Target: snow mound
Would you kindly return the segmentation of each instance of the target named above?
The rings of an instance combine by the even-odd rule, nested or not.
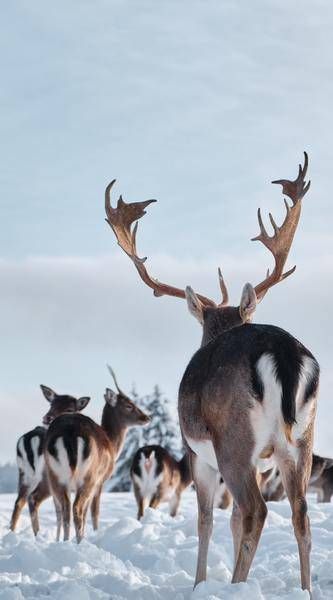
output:
[[[310,595],[300,590],[297,546],[292,531],[289,506],[286,502],[269,504],[269,514],[248,582],[235,585],[230,584],[232,565],[232,542],[229,525],[230,511],[215,510],[214,529],[209,555],[208,580],[192,591],[197,551],[195,494],[189,490],[184,496],[180,515],[173,519],[168,515],[166,506],[156,511],[148,508],[141,523],[135,519],[136,509],[133,495],[129,493],[103,494],[100,530],[94,533],[89,523],[87,530],[87,536],[78,547],[74,541],[55,543],[55,522],[52,501],[45,502],[41,510],[41,533],[36,541],[32,535],[28,514],[24,511],[17,534],[7,531],[15,495],[0,495],[0,600],[100,600],[171,600],[306,600]],[[333,505],[319,505],[310,501],[310,512],[313,536],[312,564],[313,568],[314,600],[333,599]]]

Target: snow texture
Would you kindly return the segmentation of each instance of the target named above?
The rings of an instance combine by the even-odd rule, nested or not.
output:
[[[184,495],[179,517],[173,519],[168,515],[166,506],[156,511],[148,508],[141,523],[135,519],[135,503],[132,493],[104,494],[102,498],[101,524],[99,532],[93,533],[89,522],[87,537],[78,547],[74,541],[55,543],[55,521],[51,499],[43,504],[41,511],[41,534],[37,540],[33,539],[27,511],[22,517],[17,534],[8,531],[8,524],[15,495],[0,495],[0,600],[38,599],[43,600],[131,600],[200,600],[306,600],[310,595],[300,589],[297,547],[292,532],[288,502],[270,503],[267,521],[248,581],[244,584],[231,585],[232,543],[229,525],[230,511],[215,510],[215,522],[208,563],[208,580],[192,592],[197,550],[196,523],[196,501],[194,492],[189,491]],[[315,504],[313,496],[309,502],[313,536],[312,573],[314,585],[313,600],[333,599],[333,504]]]

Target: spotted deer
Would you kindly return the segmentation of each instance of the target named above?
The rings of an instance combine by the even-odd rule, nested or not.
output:
[[[186,453],[179,462],[165,449],[159,445],[147,445],[138,449],[134,456],[131,467],[131,476],[133,487],[138,509],[137,518],[140,519],[143,515],[146,507],[157,508],[162,502],[168,502],[169,506],[170,516],[175,517],[178,511],[182,493],[190,484],[192,480],[188,458]]]
[[[39,520],[38,515],[40,504],[51,495],[46,474],[44,455],[44,447],[47,430],[45,427],[38,426],[21,436],[17,442],[16,451],[17,464],[19,473],[18,488],[18,493],[11,518],[10,529],[15,531],[22,510],[28,501],[32,528],[35,536],[39,533]],[[89,397],[76,398],[69,395],[58,394],[45,385],[40,385],[41,389],[44,396],[50,404],[50,408],[43,418],[43,424],[47,426],[58,416],[65,413],[73,413],[81,411],[86,407],[90,399]]]
[[[105,206],[107,219],[121,247],[132,261],[144,283],[152,289],[155,296],[168,295],[186,299],[190,313],[197,319],[202,327],[201,348],[193,355],[180,384],[178,405],[181,431],[188,450],[198,502],[198,523],[199,545],[195,585],[206,579],[207,555],[212,529],[212,513],[217,472],[221,474],[234,499],[231,526],[234,543],[234,565],[232,583],[246,581],[268,511],[257,483],[257,465],[263,460],[273,459],[278,465],[292,510],[292,519],[299,552],[302,589],[311,590],[310,559],[311,535],[305,495],[310,475],[314,424],[320,367],[310,351],[286,331],[271,325],[252,324],[252,319],[258,302],[262,300],[270,288],[287,278],[295,271],[295,267],[283,272],[300,217],[302,200],[311,185],[304,183],[309,160],[305,152],[304,166],[300,165],[297,178],[293,181],[282,179],[274,182],[282,185],[282,193],[290,198],[291,205],[285,199],[286,215],[281,226],[269,215],[274,234],[270,236],[264,225],[259,208],[258,215],[260,233],[253,239],[261,241],[274,257],[274,267],[256,287],[246,283],[242,292],[239,306],[229,306],[227,288],[220,269],[218,276],[223,299],[218,303],[194,291],[191,287],[180,289],[151,278],[145,265],[146,258],[139,258],[136,247],[137,220],[145,214],[145,209],[153,200],[126,204],[120,196],[116,209],[111,206],[110,194],[114,181],[107,186],[105,193]]]
[[[137,425],[145,425],[151,419],[135,405],[119,387],[115,375],[110,367],[117,392],[107,387],[104,396],[105,403],[102,414],[101,426],[88,417],[78,414],[60,416],[52,422],[47,432],[45,443],[45,458],[48,477],[56,508],[57,520],[57,540],[62,526],[64,531],[64,541],[69,540],[71,513],[71,492],[75,494],[73,506],[73,516],[77,543],[83,539],[87,512],[90,505],[93,527],[96,531],[98,527],[100,498],[104,482],[111,477],[115,464],[123,445],[128,428]]]

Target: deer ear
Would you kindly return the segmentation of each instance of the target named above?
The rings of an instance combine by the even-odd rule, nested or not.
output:
[[[246,283],[243,289],[241,299],[239,310],[242,321],[245,323],[251,320],[256,309],[257,303],[257,299],[255,291],[253,287],[250,283]]]
[[[41,384],[40,387],[44,396],[48,402],[52,403],[57,396],[57,395],[52,389],[46,386]]]
[[[193,289],[188,285],[185,290],[185,294],[189,311],[199,322],[203,326],[203,305],[195,293]]]
[[[77,411],[81,411],[87,406],[90,401],[90,397],[80,397],[80,398],[76,400],[76,405]]]
[[[118,395],[112,390],[110,388],[106,388],[104,396],[105,402],[109,404],[110,406],[115,407],[117,403],[118,399]]]

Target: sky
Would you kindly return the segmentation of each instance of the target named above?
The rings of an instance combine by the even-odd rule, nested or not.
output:
[[[3,5],[0,32],[1,235],[0,240],[0,461],[14,460],[17,437],[39,423],[48,406],[39,389],[41,382],[61,393],[92,396],[87,413],[99,420],[103,404],[103,390],[110,382],[105,362],[112,364],[122,388],[130,390],[134,384],[141,395],[149,393],[157,382],[176,408],[178,385],[189,358],[200,345],[201,330],[181,299],[155,298],[141,281],[104,220],[104,190],[110,179],[117,178],[113,199],[121,193],[127,202],[156,198],[138,227],[138,251],[145,257],[151,274],[166,282],[184,288],[188,283],[205,295],[218,299],[217,268],[220,264],[230,288],[232,302],[237,304],[245,281],[258,283],[272,262],[267,249],[249,240],[259,232],[255,213],[260,205],[265,216],[271,210],[280,223],[284,215],[281,189],[269,184],[274,178],[294,178],[304,150],[309,153],[311,189],[307,196],[288,264],[298,264],[295,274],[268,294],[256,313],[255,321],[277,324],[296,336],[318,357],[322,371],[315,449],[333,456],[331,427],[333,412],[331,397],[333,352],[331,316],[332,274],[332,204],[330,196],[332,163],[333,93],[332,4],[327,0],[297,2],[204,0],[163,1],[112,0],[57,2],[19,0]]]

